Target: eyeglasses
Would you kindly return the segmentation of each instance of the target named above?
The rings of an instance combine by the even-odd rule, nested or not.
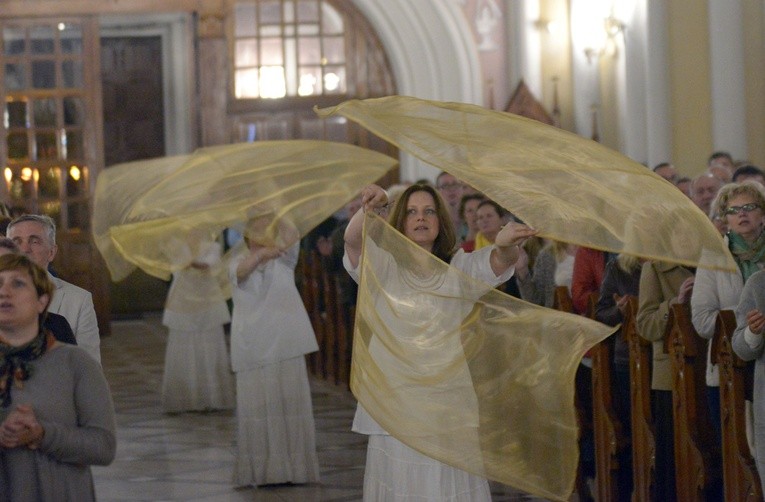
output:
[[[724,216],[744,213],[749,213],[755,210],[760,208],[760,205],[756,203],[751,203],[740,206],[730,206],[723,211]]]
[[[438,189],[445,190],[450,190],[461,189],[465,186],[464,185],[460,183],[446,183],[448,184],[443,184],[438,186]]]

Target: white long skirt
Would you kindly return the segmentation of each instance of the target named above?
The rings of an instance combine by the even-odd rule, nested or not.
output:
[[[391,436],[383,435],[370,435],[369,439],[364,479],[363,501],[368,502],[387,501],[433,501],[469,502],[492,501],[488,480],[442,463],[410,448]]]
[[[237,392],[237,452],[234,475],[234,484],[240,486],[285,483],[300,483],[317,482],[319,478],[319,469],[315,443],[315,429],[309,385],[304,355],[251,370],[236,372]]]
[[[162,390],[162,405],[165,412],[173,413],[187,411],[194,411],[232,409],[235,403],[233,374],[230,369],[223,325],[201,331],[197,330],[191,331],[170,328],[166,351]]]

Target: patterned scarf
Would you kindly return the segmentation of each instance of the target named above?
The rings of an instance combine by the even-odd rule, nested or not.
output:
[[[17,347],[11,346],[0,341],[0,406],[7,408],[11,403],[11,389],[14,384],[18,388],[23,388],[23,382],[29,379],[32,374],[32,368],[30,362],[42,356],[55,340],[49,331],[41,328],[37,336],[27,344]]]
[[[727,235],[729,240],[729,247],[741,271],[745,283],[751,275],[761,269],[760,265],[765,258],[765,232],[761,232],[755,241],[751,244],[747,243],[739,234],[729,231]]]

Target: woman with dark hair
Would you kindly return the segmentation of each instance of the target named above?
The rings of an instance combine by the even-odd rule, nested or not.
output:
[[[364,500],[418,500],[427,501],[456,500],[465,501],[490,500],[490,491],[486,480],[423,455],[392,437],[359,404],[354,420],[353,431],[369,436],[364,483]],[[511,222],[498,233],[494,245],[472,253],[466,253],[461,249],[454,253],[455,237],[448,210],[437,191],[429,185],[412,185],[397,198],[396,204],[388,220],[392,226],[420,247],[456,268],[494,286],[506,281],[513,274],[513,266],[519,255],[519,246],[537,231],[521,224]],[[377,185],[370,185],[362,191],[362,208],[352,218],[346,231],[344,265],[352,277],[358,281],[362,247],[362,230],[365,211],[380,211],[388,204],[387,193]],[[444,315],[460,315],[453,312],[444,312]],[[451,283],[442,287],[449,288]]]
[[[49,500],[96,500],[90,465],[107,465],[112,462],[116,449],[114,412],[108,385],[99,364],[81,348],[57,342],[42,324],[54,287],[46,272],[24,255],[9,254],[0,256],[0,501]]]

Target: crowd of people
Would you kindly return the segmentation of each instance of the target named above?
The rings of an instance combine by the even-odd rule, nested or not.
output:
[[[717,314],[724,309],[736,310],[738,325],[733,341],[735,351],[744,360],[756,360],[752,445],[760,476],[765,480],[765,289],[765,172],[749,163],[736,163],[723,151],[711,154],[706,171],[692,179],[680,176],[670,162],[656,165],[652,172],[674,185],[705,213],[719,230],[738,266],[737,272],[698,269],[540,239],[535,231],[495,202],[447,172],[440,173],[433,184],[426,180],[384,189],[372,184],[302,241],[303,250],[319,254],[327,270],[341,277],[339,302],[348,307],[354,305],[362,250],[362,226],[365,213],[373,211],[425,251],[509,294],[540,306],[553,307],[553,290],[564,285],[570,291],[575,311],[614,326],[623,321],[628,297],[638,297],[637,329],[642,337],[653,342],[652,405],[656,421],[656,500],[675,500],[671,376],[668,356],[664,349],[668,312],[673,304],[688,304],[698,335],[711,339]],[[163,321],[169,329],[162,407],[168,413],[236,408],[237,423],[236,465],[233,479],[236,486],[319,482],[319,469],[309,382],[304,355],[318,350],[316,338],[294,281],[300,246],[280,247],[269,232],[275,215],[267,212],[254,214],[243,229],[243,238],[226,267],[234,308],[228,309],[216,269],[221,266],[222,245],[213,237],[199,249],[174,250],[184,264],[174,276]],[[8,222],[0,246],[0,500],[44,500],[65,492],[72,501],[95,498],[89,465],[109,464],[115,455],[114,409],[100,363],[99,335],[91,294],[54,276],[50,269],[57,252],[54,222],[44,215],[21,215]],[[364,486],[366,500],[394,500],[410,497],[426,500],[491,500],[486,480],[424,456],[392,437],[359,404],[352,430],[369,436]],[[629,352],[623,333],[615,333],[613,361],[615,411],[628,433],[630,425]],[[719,374],[710,360],[707,366],[708,404],[716,435],[720,439]],[[594,476],[591,438],[582,437],[581,460],[586,475]],[[629,454],[623,454],[620,490],[630,492]],[[576,377],[586,382],[591,379],[591,364],[585,356]],[[589,295],[600,292],[594,312],[587,312]],[[231,338],[229,355],[223,327],[229,322]]]
[[[735,163],[726,152],[717,152],[710,156],[707,169],[693,178],[681,177],[670,163],[660,163],[652,171],[674,185],[708,216],[722,235],[738,266],[736,273],[683,266],[672,263],[652,261],[541,239],[530,233],[519,240],[519,252],[509,267],[514,273],[496,280],[496,286],[521,299],[547,307],[553,306],[553,291],[560,285],[570,289],[576,314],[592,314],[600,321],[615,326],[623,321],[629,296],[638,298],[637,326],[641,336],[653,343],[653,360],[651,401],[656,425],[656,500],[676,500],[673,444],[672,387],[669,357],[664,348],[668,314],[672,304],[687,304],[690,309],[694,326],[701,337],[712,339],[717,314],[724,309],[737,309],[738,328],[734,341],[737,354],[746,360],[757,359],[753,425],[754,437],[750,439],[761,475],[765,475],[765,395],[765,360],[762,336],[765,332],[765,294],[754,288],[745,287],[751,277],[765,283],[765,274],[759,273],[765,263],[765,172],[746,162]],[[455,246],[441,258],[453,263],[459,253],[477,251],[487,246],[496,249],[497,237],[506,228],[516,228],[523,223],[498,204],[448,173],[442,172],[431,187],[428,183],[409,185],[404,193],[410,198],[397,201],[410,206],[413,219],[419,211],[419,198],[436,208],[439,220],[448,218],[450,225],[442,225],[436,235],[447,229],[455,234]],[[411,453],[376,438],[387,434],[378,426],[369,426],[370,420],[360,407],[353,429],[370,435],[366,487],[381,500],[381,486],[403,483],[412,475],[406,468],[391,470],[382,460],[418,464]],[[616,332],[611,370],[614,377],[614,408],[628,436],[630,424],[629,350],[623,334]],[[708,407],[718,441],[721,436],[719,382],[716,366],[707,362]],[[359,230],[353,225],[345,233],[346,268],[353,278],[358,266]],[[581,445],[581,460],[585,474],[594,477],[594,458],[591,440],[584,434]],[[631,452],[621,452],[620,493],[630,493],[632,485],[630,468]],[[360,212],[390,203],[375,190],[373,195],[365,194]],[[591,378],[591,362],[585,357],[576,376],[588,385]],[[588,312],[588,297],[599,292],[600,296],[594,312]],[[420,245],[403,222],[395,227]],[[472,490],[473,483],[466,481],[462,488]],[[383,472],[395,479],[379,479]],[[432,242],[426,239],[425,247],[431,250]],[[417,493],[423,486],[415,486],[410,490]],[[405,479],[398,479],[391,472],[398,472]],[[465,499],[482,500],[481,496]]]

